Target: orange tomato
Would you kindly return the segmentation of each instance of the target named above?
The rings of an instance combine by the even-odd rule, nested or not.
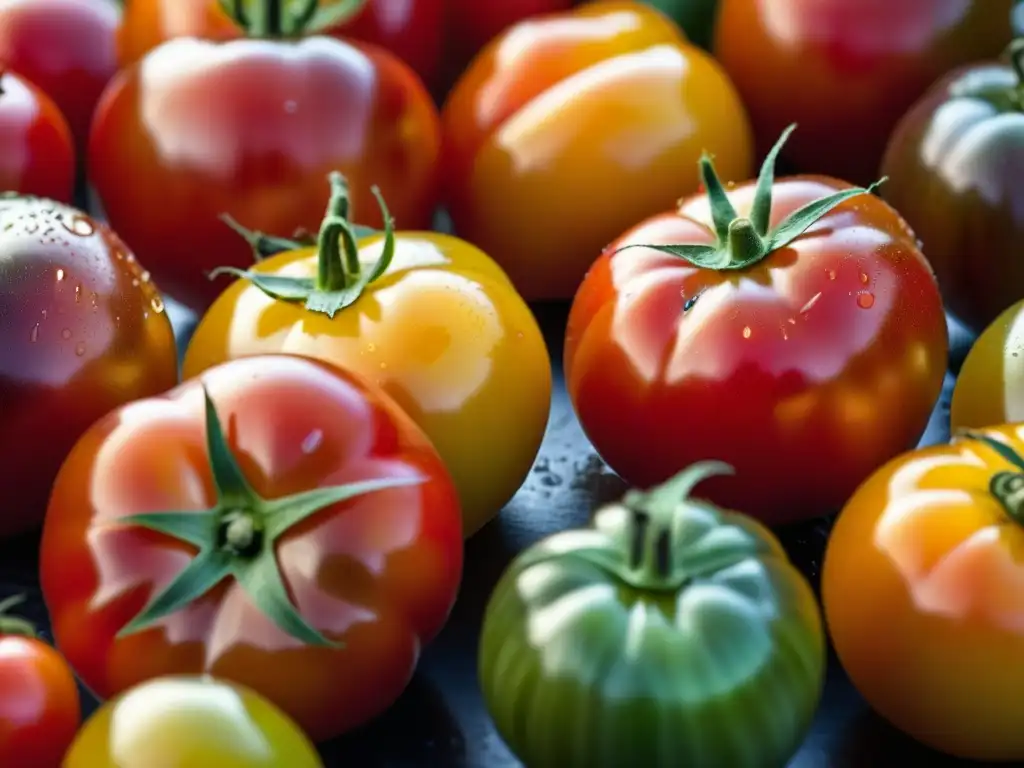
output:
[[[568,12],[527,20],[511,27],[483,50],[451,92],[442,114],[448,207],[458,234],[490,254],[505,269],[520,292],[529,300],[571,298],[587,269],[606,244],[636,222],[670,207],[679,197],[697,191],[699,179],[693,169],[704,150],[720,156],[719,170],[725,180],[744,181],[751,173],[752,154],[750,131],[743,108],[729,79],[710,56],[687,43],[679,29],[665,16],[642,3],[617,1],[586,5]]]
[[[966,759],[1014,761],[1024,759],[1024,666],[1020,662],[1024,630],[1024,425],[994,427],[956,438],[953,443],[911,452],[888,463],[859,488],[839,517],[830,537],[823,568],[823,603],[833,645],[852,682],[872,707],[899,729],[931,747]]]

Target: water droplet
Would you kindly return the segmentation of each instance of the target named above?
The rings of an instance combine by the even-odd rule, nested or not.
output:
[[[742,332],[743,338],[748,339],[752,336],[752,330],[749,326],[745,326]]]
[[[164,302],[160,296],[154,296],[151,300],[151,305],[154,312],[158,313],[162,313],[165,308]]]
[[[829,279],[833,281],[836,280],[837,275],[835,270],[830,270],[829,269],[828,274]]]
[[[861,272],[859,276],[860,278],[861,283],[865,285],[868,284],[869,280],[869,276],[865,272]]]
[[[47,317],[47,313],[48,315],[47,308],[46,310],[45,308],[41,310],[41,317],[45,320]]]
[[[75,215],[68,221],[62,217],[61,222],[62,226],[71,234],[82,237],[90,236],[95,233],[95,228],[88,218],[81,215]]]
[[[65,340],[71,339],[72,333],[70,328],[64,328],[61,332],[61,337]]]
[[[136,278],[132,280],[132,286],[135,287],[139,287],[140,283],[139,279]]]
[[[75,351],[76,356],[83,356],[86,351],[86,345],[84,341],[80,341],[76,346]]]
[[[381,362],[379,366],[381,370],[386,370],[388,366],[389,365],[385,362]]]
[[[875,304],[875,296],[869,292],[858,293],[856,301],[859,307],[865,309],[869,309]]]
[[[65,277],[65,270],[59,267],[56,272],[56,277],[57,281],[63,281]]]
[[[800,314],[804,314],[808,312],[817,302],[820,298],[823,293],[819,292],[809,299],[806,303],[800,310]]]
[[[80,303],[81,299],[81,292],[82,286],[80,284],[75,286],[75,303]]]
[[[151,278],[151,274],[148,270],[144,270],[140,276],[140,280],[144,283],[148,283]]]
[[[30,342],[34,343],[38,341],[40,327],[39,323],[36,323],[31,330],[30,335]]]
[[[376,345],[372,342],[367,344],[366,349],[367,352],[372,353],[376,351]]]
[[[323,441],[324,435],[323,431],[319,429],[315,429],[303,439],[301,446],[302,451],[307,454],[312,454],[319,448]]]

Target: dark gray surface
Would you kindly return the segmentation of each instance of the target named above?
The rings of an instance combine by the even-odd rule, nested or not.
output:
[[[463,588],[449,623],[438,639],[425,650],[420,669],[407,691],[391,710],[368,727],[323,747],[326,765],[371,768],[379,766],[445,766],[449,768],[512,768],[519,765],[495,731],[483,706],[476,680],[476,651],[481,619],[491,589],[511,557],[543,536],[571,527],[584,525],[594,506],[619,496],[624,484],[604,466],[580,430],[566,397],[560,362],[566,308],[549,306],[536,308],[552,354],[556,384],[551,417],[540,455],[526,483],[503,513],[468,543]],[[909,741],[870,712],[832,658],[824,699],[812,730],[790,768],[868,768],[916,763],[936,767],[965,763],[946,759]],[[0,544],[0,598],[13,593],[27,593],[26,615],[49,631],[37,583],[37,536],[26,536]],[[817,588],[819,568],[829,525],[825,519],[778,531],[792,559]],[[948,403],[953,378],[952,373],[922,443],[940,442],[948,438]],[[954,370],[971,342],[962,330],[952,326]],[[170,310],[183,340],[191,331],[191,320],[173,305]]]

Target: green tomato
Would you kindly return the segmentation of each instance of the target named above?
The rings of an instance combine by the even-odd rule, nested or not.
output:
[[[530,768],[668,767],[731,768],[784,766],[802,742],[820,700],[826,662],[822,622],[812,590],[769,530],[750,518],[688,497],[696,484],[708,477],[733,471],[717,461],[696,464],[652,492],[630,491],[621,502],[599,509],[590,528],[555,534],[519,555],[499,581],[484,616],[478,672],[485,701],[499,731],[514,752]]]

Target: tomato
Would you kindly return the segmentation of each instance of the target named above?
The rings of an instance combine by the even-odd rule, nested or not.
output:
[[[644,0],[649,4],[663,12],[679,24],[686,34],[688,39],[705,49],[711,49],[715,24],[720,0]]]
[[[354,18],[346,17],[324,30],[327,34],[376,44],[398,56],[428,84],[434,85],[437,77],[441,50],[444,0],[368,0]],[[205,39],[226,40],[239,37],[239,28],[223,10],[218,0],[131,0],[125,4],[124,18],[118,35],[118,47],[121,64],[125,66],[136,62],[152,49],[170,39],[187,36]],[[325,1],[319,4],[325,8],[331,4]],[[336,4],[341,0],[330,0]]]
[[[116,41],[119,13],[116,3],[106,0],[0,0],[0,68],[5,66],[29,79],[53,99],[68,122],[80,150],[84,151],[94,110],[101,93],[117,69]]]
[[[64,118],[52,100],[28,81],[12,72],[0,72],[0,191],[11,191],[69,202],[74,192],[76,154],[70,130]]]
[[[30,768],[59,768],[65,751],[74,739],[80,721],[80,705],[77,685],[73,674],[60,654],[52,647],[36,637],[34,627],[26,620],[9,615],[9,610],[24,600],[23,596],[17,595],[0,600],[0,765]]]
[[[6,497],[0,517],[0,538],[34,527],[41,521],[52,483],[66,454],[91,423],[121,403],[166,391],[176,383],[178,368],[174,334],[160,295],[148,275],[113,231],[74,208],[41,198],[0,196],[0,401],[4,425],[0,433],[0,484]]]
[[[324,768],[314,747],[296,724],[265,698],[245,687],[206,677],[168,676],[146,681],[105,704],[88,720],[67,756],[62,768],[151,768],[155,765],[232,768]]]
[[[611,244],[589,272],[574,301],[568,322],[564,359],[569,396],[585,432],[608,465],[634,486],[647,487],[710,455],[734,465],[744,482],[727,484],[713,478],[706,486],[710,499],[776,524],[835,511],[873,469],[918,442],[942,387],[948,355],[946,322],[936,282],[907,225],[891,207],[865,190],[828,177],[804,176],[773,181],[773,167],[791,127],[767,156],[759,179],[725,191],[708,157],[700,162],[706,193],[682,201],[677,209],[645,220]]]
[[[456,85],[443,110],[448,207],[457,233],[494,257],[528,300],[570,298],[596,255],[616,235],[635,221],[670,206],[681,194],[696,191],[698,179],[686,172],[705,150],[719,155],[726,178],[747,179],[752,159],[748,124],[735,90],[712,58],[687,43],[677,27],[660,13],[636,1],[585,5],[570,12],[521,22],[490,43]]]
[[[883,170],[891,179],[884,189],[884,197],[906,217],[924,243],[925,251],[934,268],[949,309],[970,328],[978,333],[1016,300],[1024,298],[1024,267],[1016,256],[1024,231],[1024,196],[1018,188],[1016,170],[1024,161],[1024,114],[1020,110],[1020,93],[1024,91],[1024,39],[1012,46],[1013,67],[989,62],[958,70],[937,83],[898,124],[885,155]]]
[[[864,185],[876,177],[889,134],[901,116],[933,82],[952,68],[997,55],[1011,38],[1010,10],[1015,0],[725,0],[721,0],[713,50],[736,85],[751,116],[760,152],[765,151],[789,122],[800,124],[800,134],[784,155],[803,171],[828,174]]]
[[[352,207],[370,225],[380,225],[369,187],[377,183],[389,197],[396,219],[408,228],[429,227],[436,205],[436,162],[441,147],[437,111],[423,86],[408,68],[385,51],[313,36],[294,42],[258,38],[215,43],[186,38],[166,42],[117,76],[100,105],[90,145],[92,179],[111,223],[144,260],[168,293],[194,309],[205,309],[219,291],[204,274],[218,265],[247,266],[251,261],[250,250],[217,219],[223,211],[262,230],[290,234],[298,228],[314,229],[327,198],[324,180],[330,170],[343,168],[354,186]],[[255,16],[249,31],[255,36],[263,29]],[[145,179],[145,184],[125,184],[126,177]]]
[[[964,758],[989,761],[1024,760],[1024,713],[1017,694],[1024,683],[1024,672],[1018,662],[1021,641],[1020,608],[1024,593],[1019,554],[1024,544],[1024,458],[1024,426],[995,426],[954,438],[952,444],[930,447],[898,457],[874,473],[848,502],[831,533],[823,565],[823,607],[835,649],[852,682],[872,707],[899,729],[935,749]]]
[[[691,491],[709,477],[732,472],[720,462],[701,462],[650,492],[630,491],[621,501],[597,510],[590,528],[558,533],[520,554],[502,576],[486,609],[480,646],[479,675],[484,698],[500,733],[523,763],[534,768],[590,768],[628,766],[782,766],[797,751],[815,713],[824,683],[825,645],[820,616],[812,591],[771,532],[753,520],[690,497]]]
[[[348,207],[345,180],[337,174],[332,177],[332,199],[319,236],[321,246],[299,247],[263,260],[226,289],[197,326],[184,359],[183,374],[189,378],[228,359],[275,352],[309,355],[361,374],[386,390],[430,437],[451,472],[459,492],[467,537],[496,515],[521,486],[536,458],[549,416],[552,383],[549,356],[536,321],[503,272],[484,253],[452,236],[429,232],[391,232],[390,221],[385,232],[360,239],[344,215]]]
[[[206,673],[250,686],[284,710],[315,740],[325,740],[371,719],[393,703],[411,678],[421,646],[439,632],[454,602],[462,566],[462,533],[455,489],[438,455],[419,429],[391,400],[346,373],[318,362],[291,356],[267,356],[222,365],[160,397],[130,403],[97,422],[73,449],[54,484],[41,543],[41,584],[58,646],[88,687],[104,699],[159,675]]]

